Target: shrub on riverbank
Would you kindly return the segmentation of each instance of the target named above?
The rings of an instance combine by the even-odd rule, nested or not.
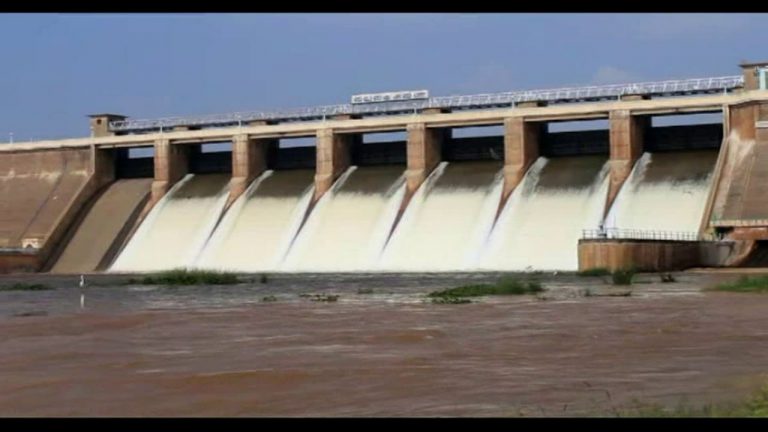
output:
[[[633,269],[622,269],[616,270],[612,273],[612,281],[614,285],[628,285],[632,284],[632,282],[635,272]]]
[[[136,283],[146,285],[218,285],[237,284],[239,281],[236,273],[201,270],[176,269],[145,276],[139,279],[131,279],[131,283]]]
[[[745,276],[734,282],[720,284],[713,288],[714,290],[732,292],[743,292],[764,293],[768,293],[768,276],[749,277]]]
[[[36,291],[50,290],[55,289],[47,285],[36,283],[17,282],[11,285],[0,286],[0,291]]]
[[[463,297],[473,297],[491,295],[515,295],[534,294],[543,291],[543,288],[538,281],[522,281],[509,277],[504,277],[494,284],[475,284],[465,285],[454,288],[432,292],[428,296],[434,298],[443,298],[452,297],[456,298]]]
[[[759,390],[744,401],[735,403],[723,404],[714,405],[710,404],[698,407],[694,407],[682,405],[672,408],[668,408],[658,405],[641,405],[635,408],[617,412],[618,416],[629,417],[768,417],[768,385],[765,385]]]
[[[585,270],[578,272],[578,275],[583,277],[602,276],[606,276],[611,274],[610,270],[606,268],[595,268],[591,269]]]

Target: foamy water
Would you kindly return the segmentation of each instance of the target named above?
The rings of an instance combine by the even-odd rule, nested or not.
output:
[[[578,241],[582,235],[582,229],[597,229],[601,223],[609,184],[607,159],[602,156],[580,156],[549,159],[541,157],[533,164],[522,181],[509,198],[489,238],[479,262],[482,269],[519,271],[530,270],[578,270]]]
[[[229,175],[222,174],[200,175],[189,174],[180,181],[158,202],[112,265],[109,271],[157,271],[189,266],[193,264],[216,224],[227,199]]]
[[[351,167],[318,202],[291,248],[281,268],[285,271],[361,271],[374,269],[396,218],[405,191],[404,168],[399,166],[378,167]]]
[[[313,182],[314,170],[298,170],[270,171],[266,172],[252,183],[227,212],[197,261],[196,266],[201,268],[220,269],[239,271],[272,271],[278,268],[288,250],[304,217],[314,191]]]
[[[493,223],[503,184],[500,164],[496,162],[472,162],[452,163],[442,162],[413,197],[384,251],[379,266],[380,270],[397,271],[451,271],[474,268],[477,255]]]
[[[687,151],[689,152],[646,153],[639,159],[629,177],[621,189],[606,219],[606,227],[625,229],[698,232],[703,217],[718,151]]]

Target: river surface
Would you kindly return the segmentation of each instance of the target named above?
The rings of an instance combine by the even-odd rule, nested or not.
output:
[[[487,297],[465,305],[432,305],[424,294],[466,282],[494,280],[498,275],[284,275],[237,286],[172,288],[126,284],[120,275],[88,277],[83,309],[76,277],[27,276],[24,280],[48,283],[56,290],[0,292],[0,416],[534,416],[611,415],[613,409],[638,401],[674,405],[681,402],[696,404],[742,399],[768,378],[768,295],[703,292],[699,289],[738,275],[727,273],[680,273],[678,283],[662,284],[655,275],[639,275],[630,296],[582,296],[586,289],[611,292],[606,280],[571,276],[539,276],[547,290],[543,296]],[[339,294],[337,302],[320,302],[299,294]],[[2,277],[0,284],[12,283],[14,278]],[[264,301],[272,294],[277,301]]]

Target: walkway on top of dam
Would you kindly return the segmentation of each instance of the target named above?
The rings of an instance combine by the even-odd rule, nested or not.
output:
[[[569,89],[572,99],[564,100],[565,90],[538,91],[542,99],[551,98],[554,103],[548,106],[518,103],[513,100],[508,101],[506,108],[494,95],[463,96],[451,97],[456,105],[453,112],[437,112],[409,113],[392,111],[392,115],[373,115],[355,119],[310,115],[305,120],[295,119],[283,123],[265,124],[265,120],[254,120],[255,124],[240,123],[230,126],[188,130],[162,130],[146,133],[23,142],[0,145],[0,152],[97,146],[108,148],[147,146],[158,140],[168,140],[174,144],[196,143],[231,140],[234,135],[248,135],[254,138],[285,138],[314,136],[320,129],[331,129],[338,133],[367,133],[405,130],[408,124],[421,123],[430,128],[481,126],[500,124],[507,118],[524,117],[526,121],[552,121],[608,118],[610,112],[616,110],[628,110],[634,115],[656,115],[721,111],[725,105],[768,99],[768,91],[727,92],[737,88],[741,81],[736,76],[713,79],[682,80],[678,82],[714,80],[712,85],[677,85],[677,91],[671,83],[666,90],[654,90],[653,83],[645,83],[650,90],[638,96],[678,96],[652,99],[622,99],[621,95],[629,95],[628,88],[639,88],[637,84],[618,86],[584,87],[591,90],[593,95],[579,93],[579,88]],[[472,97],[485,97],[487,104],[477,103],[473,106]],[[429,108],[440,97],[420,102]],[[527,92],[505,94],[513,99]],[[613,93],[596,90],[601,88],[612,89]],[[565,101],[582,103],[559,103]],[[191,117],[189,122],[198,121]],[[162,123],[162,119],[152,121]],[[114,122],[117,127],[122,123]]]
[[[522,103],[565,103],[614,100],[627,96],[676,96],[727,92],[743,86],[744,82],[743,76],[726,76],[638,83],[592,86],[468,95],[461,95],[403,100],[389,100],[390,94],[374,95],[368,103],[354,103],[320,106],[278,111],[241,112],[215,115],[150,119],[131,119],[112,121],[109,126],[112,132],[134,132],[157,131],[177,127],[196,127],[200,128],[238,126],[254,121],[271,121],[276,122],[325,120],[329,117],[340,115],[364,116],[377,115],[416,114],[425,110],[456,110],[502,108],[512,108]]]

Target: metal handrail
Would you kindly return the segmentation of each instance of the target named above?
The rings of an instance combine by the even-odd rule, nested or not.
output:
[[[676,231],[652,230],[625,229],[615,228],[604,228],[602,229],[586,229],[582,231],[582,239],[616,239],[639,240],[685,241],[712,241],[718,239],[714,235],[708,234],[703,234],[698,232]]]
[[[768,226],[768,219],[713,219],[711,223],[712,226],[732,227],[735,226],[747,227],[752,226]]]
[[[301,121],[324,120],[333,115],[393,115],[407,113],[416,113],[422,110],[431,108],[450,109],[477,109],[501,107],[514,107],[517,103],[539,101],[543,102],[560,103],[617,99],[625,95],[670,96],[722,92],[726,92],[743,86],[743,76],[731,76],[595,86],[591,86],[467,95],[432,97],[428,99],[364,104],[341,104],[270,111],[255,111],[184,117],[171,117],[155,119],[129,119],[109,122],[109,126],[112,131],[120,132],[160,130],[182,126],[213,127],[237,126],[254,121]]]

